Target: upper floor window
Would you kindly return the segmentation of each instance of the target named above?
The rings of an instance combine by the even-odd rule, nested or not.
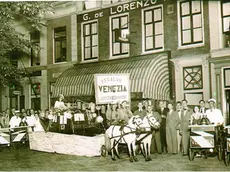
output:
[[[98,57],[98,26],[97,21],[94,21],[94,22],[83,24],[83,37],[82,35],[83,42],[83,46],[82,51],[83,49],[82,55],[83,53],[83,58],[84,60],[97,59]]]
[[[162,9],[161,7],[157,7],[159,8],[155,8],[146,10],[143,11],[144,18],[143,22],[144,32],[144,37],[143,35],[144,41],[144,51],[150,51],[158,49],[162,49],[163,47],[164,38],[163,37],[163,28],[162,13]]]
[[[129,32],[129,25],[128,18],[129,18],[127,14],[124,14],[126,15],[112,17],[111,20],[111,26],[112,40],[111,38],[112,44],[111,42],[112,48],[112,56],[114,56],[125,55],[129,53],[129,43],[125,41],[127,40],[122,40],[122,38],[124,34]],[[120,38],[118,34],[118,33],[120,33]]]
[[[190,1],[184,1],[180,2],[180,16],[181,40],[181,45],[185,45],[201,43],[203,42],[203,34],[202,15],[201,0],[192,1],[188,0]]]
[[[222,3],[222,15],[223,31],[224,33],[229,32],[230,32],[230,1],[228,0],[223,0]]]
[[[66,60],[67,49],[66,48],[66,28],[65,26],[63,27],[55,28],[54,31],[54,59],[55,63],[61,62],[65,62]]]
[[[39,49],[40,45],[40,32],[38,31],[34,31],[36,32],[32,32],[30,35],[30,38],[31,42],[33,45],[33,47],[31,49],[31,66],[41,65],[40,64],[40,53]]]

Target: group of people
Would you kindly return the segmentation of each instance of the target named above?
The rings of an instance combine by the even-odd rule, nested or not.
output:
[[[206,124],[221,125],[224,123],[224,119],[220,110],[216,108],[216,103],[215,99],[209,99],[207,102],[210,108],[206,108],[206,104],[204,100],[199,100],[199,106],[196,106],[192,109],[188,108],[188,100],[177,101],[175,107],[173,102],[168,102],[166,106],[165,101],[159,101],[158,107],[154,107],[154,105],[150,104],[146,101],[142,102],[138,102],[136,110],[131,111],[129,103],[126,100],[119,104],[119,103],[107,105],[107,108],[104,108],[103,113],[101,107],[101,113],[107,126],[114,125],[121,125],[127,123],[130,117],[134,115],[139,115],[142,119],[148,115],[153,115],[161,124],[160,128],[153,131],[152,144],[154,148],[159,154],[166,153],[176,154],[180,152],[184,155],[188,154],[189,139],[190,131],[189,125],[197,125],[204,124],[202,119],[206,119]],[[0,128],[12,128],[20,126],[32,126],[34,131],[47,131],[52,123],[56,123],[60,124],[59,127],[66,126],[68,130],[68,124],[71,122],[69,129],[71,134],[73,126],[72,118],[74,114],[71,111],[71,109],[63,103],[64,96],[61,95],[57,101],[55,102],[54,109],[48,109],[44,111],[35,111],[32,109],[23,109],[20,111],[14,109],[16,108],[8,109],[0,113]],[[91,111],[97,115],[94,116],[100,115],[95,113],[95,106],[91,106]],[[49,122],[46,126],[43,125],[42,118]],[[74,111],[75,114],[78,111]]]
[[[0,113],[0,128],[13,128],[23,126],[29,126],[33,127],[33,131],[44,131],[44,129],[40,121],[40,117],[45,115],[40,111],[34,111],[33,109],[29,109],[25,110],[26,109],[21,109],[21,111],[17,110],[13,107],[11,110],[8,108]]]
[[[192,110],[188,106],[188,101],[184,100],[176,102],[176,107],[173,102],[167,102],[167,108],[164,101],[159,101],[158,108],[145,102],[138,102],[137,106],[137,110],[131,111],[130,107],[126,101],[123,102],[119,105],[116,104],[108,105],[106,113],[106,118],[109,125],[117,124],[121,121],[126,121],[133,115],[139,115],[143,119],[147,115],[152,115],[160,122],[161,126],[159,129],[155,129],[153,133],[152,145],[159,154],[166,153],[176,154],[180,152],[184,155],[188,155],[189,142],[190,130],[189,125],[202,125],[202,119],[206,118],[206,123],[204,124],[221,125],[224,123],[224,119],[220,110],[216,108],[216,103],[215,99],[210,99],[207,101],[210,108],[206,108],[206,104],[204,100],[199,100],[199,106],[195,106]]]

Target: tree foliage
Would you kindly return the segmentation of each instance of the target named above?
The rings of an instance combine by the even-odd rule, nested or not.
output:
[[[25,35],[17,31],[15,23],[19,21],[24,25],[29,32],[34,30],[40,31],[42,27],[46,26],[45,15],[53,11],[52,4],[51,2],[40,1],[22,2],[24,1],[12,2],[0,2],[0,22],[1,20],[0,29],[0,86],[5,86],[9,84],[13,80],[19,81],[21,73],[13,63],[16,59],[17,61],[23,53],[29,54],[31,49],[34,45],[25,36]]]

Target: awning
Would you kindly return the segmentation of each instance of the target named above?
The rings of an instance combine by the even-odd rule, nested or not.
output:
[[[94,65],[90,67],[72,67],[62,73],[62,74],[57,80],[54,86],[52,97],[58,97],[60,93],[66,96],[95,96],[94,87],[94,74],[113,73],[130,73],[130,92],[143,92],[143,98],[146,98],[162,100],[169,100],[170,98],[169,68],[168,63],[168,56],[160,54],[160,55],[150,58],[141,60],[129,61],[111,64],[101,65]]]

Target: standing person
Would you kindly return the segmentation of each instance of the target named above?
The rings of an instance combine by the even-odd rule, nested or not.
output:
[[[148,105],[149,105],[148,101],[144,100],[142,104],[143,104],[143,109],[146,110],[147,110]]]
[[[106,114],[107,124],[110,126],[117,123],[118,121],[118,117],[117,104],[112,104],[111,107],[108,103]]]
[[[206,112],[207,117],[211,123],[217,126],[219,125],[223,125],[224,121],[224,120],[221,110],[217,109],[216,106],[216,100],[214,99],[209,99],[208,101],[209,105],[209,109]]]
[[[188,101],[186,100],[182,100],[182,105],[183,109],[181,115],[181,119],[180,124],[182,135],[182,148],[183,156],[189,155],[188,154],[189,138],[190,134],[189,127],[189,123],[191,118],[192,112],[193,111],[188,108]]]
[[[162,119],[162,120],[160,128],[161,144],[162,148],[161,148],[163,153],[167,153],[167,149],[166,136],[166,121],[168,110],[169,109],[165,107],[164,102],[165,101],[159,101],[159,109],[157,111],[160,115]]]
[[[121,104],[119,109],[118,110],[118,116],[119,120],[124,122],[127,123],[128,121],[133,115],[130,109],[127,101],[123,101]]]
[[[177,128],[177,137],[178,151],[181,152],[182,144],[182,136],[181,129],[180,125],[182,124],[179,124]],[[177,101],[176,106],[177,113],[180,121],[181,121],[182,106],[181,102],[179,101]]]
[[[205,101],[204,100],[200,100],[199,103],[199,112],[202,114],[206,113],[207,108],[205,106]]]
[[[14,111],[15,113],[16,114],[12,117],[11,118],[9,123],[10,127],[10,128],[19,127],[20,122],[21,124],[20,111],[19,110],[15,111],[17,110]]]
[[[67,109],[66,108],[66,107],[63,101],[64,99],[64,97],[61,93],[59,96],[59,99],[55,102],[54,109],[61,110]]]
[[[158,153],[161,154],[162,154],[161,144],[160,129],[157,129],[153,131],[152,143],[151,146],[152,144],[155,149],[156,147],[155,151],[156,149]],[[147,116],[150,115],[154,116],[156,120],[157,120],[160,124],[162,120],[161,117],[158,112],[157,112],[153,110],[153,106],[152,105],[148,105],[147,108]]]
[[[10,111],[8,107],[5,112],[4,110],[3,113],[3,117],[2,121],[3,119],[2,123],[4,128],[8,128],[9,127],[10,115]]]
[[[177,128],[180,122],[179,117],[177,111],[173,110],[173,106],[172,102],[169,102],[168,104],[168,108],[169,110],[167,114],[166,123],[166,135],[167,145],[168,153],[177,154],[178,152],[177,134]]]
[[[138,115],[143,119],[146,115],[147,111],[144,109],[143,108],[143,103],[142,102],[138,102],[137,106],[138,108],[135,112],[134,110],[134,115]]]

